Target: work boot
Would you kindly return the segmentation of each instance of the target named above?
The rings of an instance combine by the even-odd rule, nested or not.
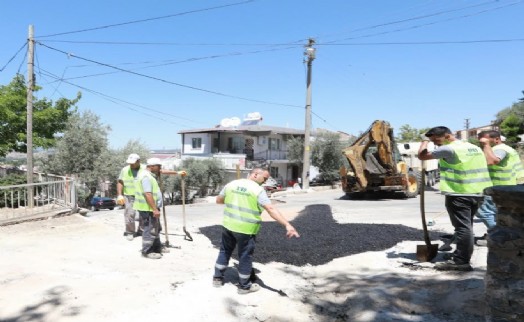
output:
[[[237,293],[243,295],[259,291],[260,290],[260,286],[256,283],[252,283],[250,287],[246,289],[238,287]]]
[[[143,254],[144,257],[150,259],[158,259],[162,258],[162,255],[159,253],[150,253],[146,254]]]
[[[128,234],[126,236],[125,234],[125,238],[129,241],[132,241],[134,238],[133,234]]]
[[[222,277],[213,277],[213,286],[216,287],[220,287],[224,285],[224,278]]]
[[[447,271],[453,270],[458,271],[471,271],[473,270],[472,266],[468,263],[463,263],[457,262],[453,259],[451,259],[444,262],[437,263],[434,267],[436,270]]]

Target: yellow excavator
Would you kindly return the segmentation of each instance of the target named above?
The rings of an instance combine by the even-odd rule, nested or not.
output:
[[[415,198],[419,193],[421,175],[419,171],[415,169],[409,169],[408,165],[403,161],[394,139],[393,129],[388,122],[381,120],[377,120],[372,123],[369,129],[365,132],[351,145],[342,151],[349,163],[349,168],[342,167],[340,171],[342,186],[345,193],[349,196],[355,196],[367,193],[389,192],[402,194],[405,198]]]

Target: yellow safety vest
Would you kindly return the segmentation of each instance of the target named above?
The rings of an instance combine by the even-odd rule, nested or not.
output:
[[[507,157],[502,160],[498,164],[494,165],[488,165],[489,172],[493,185],[516,185],[518,178],[524,177],[524,169],[518,153],[517,151],[505,144],[500,144],[493,147],[493,151],[498,149],[503,150],[507,153]]]
[[[440,181],[440,191],[445,192],[463,194],[482,194],[484,189],[492,185],[487,166],[487,162],[481,149],[473,144],[456,140],[449,144],[455,153],[459,161],[455,164],[448,163],[443,159],[439,159]]]
[[[264,191],[262,187],[252,180],[246,179],[241,179],[230,182],[225,188],[225,205],[223,221],[223,226],[231,231],[251,235],[256,235],[260,229],[261,219],[261,214],[262,210],[258,203],[258,195]]]
[[[133,176],[132,170],[129,165],[126,166],[122,169],[119,177],[122,179],[123,183],[123,192],[122,192],[124,195],[133,196],[135,195],[135,183],[141,172],[143,172],[146,168],[145,166],[141,164],[139,169],[138,170],[136,177],[133,177]]]
[[[145,199],[145,195],[142,184],[142,180],[147,177],[149,178],[152,188],[152,195],[156,206],[158,199],[158,194],[160,190],[158,183],[154,176],[147,170],[140,172],[140,176],[137,175],[135,201],[134,199],[133,208],[134,210],[143,211],[147,211],[152,212],[153,210],[149,205]]]

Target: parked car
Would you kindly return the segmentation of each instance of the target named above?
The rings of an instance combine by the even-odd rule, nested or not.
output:
[[[116,206],[116,202],[114,199],[106,197],[93,197],[90,203],[90,207],[92,211],[97,211],[101,209],[106,209],[113,210]]]
[[[270,176],[266,182],[262,184],[262,186],[265,190],[268,196],[271,196],[272,193],[278,191],[282,190],[282,185],[277,182],[274,178],[271,177]]]

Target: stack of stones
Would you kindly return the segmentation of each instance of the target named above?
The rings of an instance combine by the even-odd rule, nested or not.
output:
[[[515,186],[496,186],[486,189],[485,193],[492,196],[498,210],[496,227],[488,232],[488,248],[487,272],[485,277],[486,297],[489,311],[488,321],[524,321],[524,184]]]

